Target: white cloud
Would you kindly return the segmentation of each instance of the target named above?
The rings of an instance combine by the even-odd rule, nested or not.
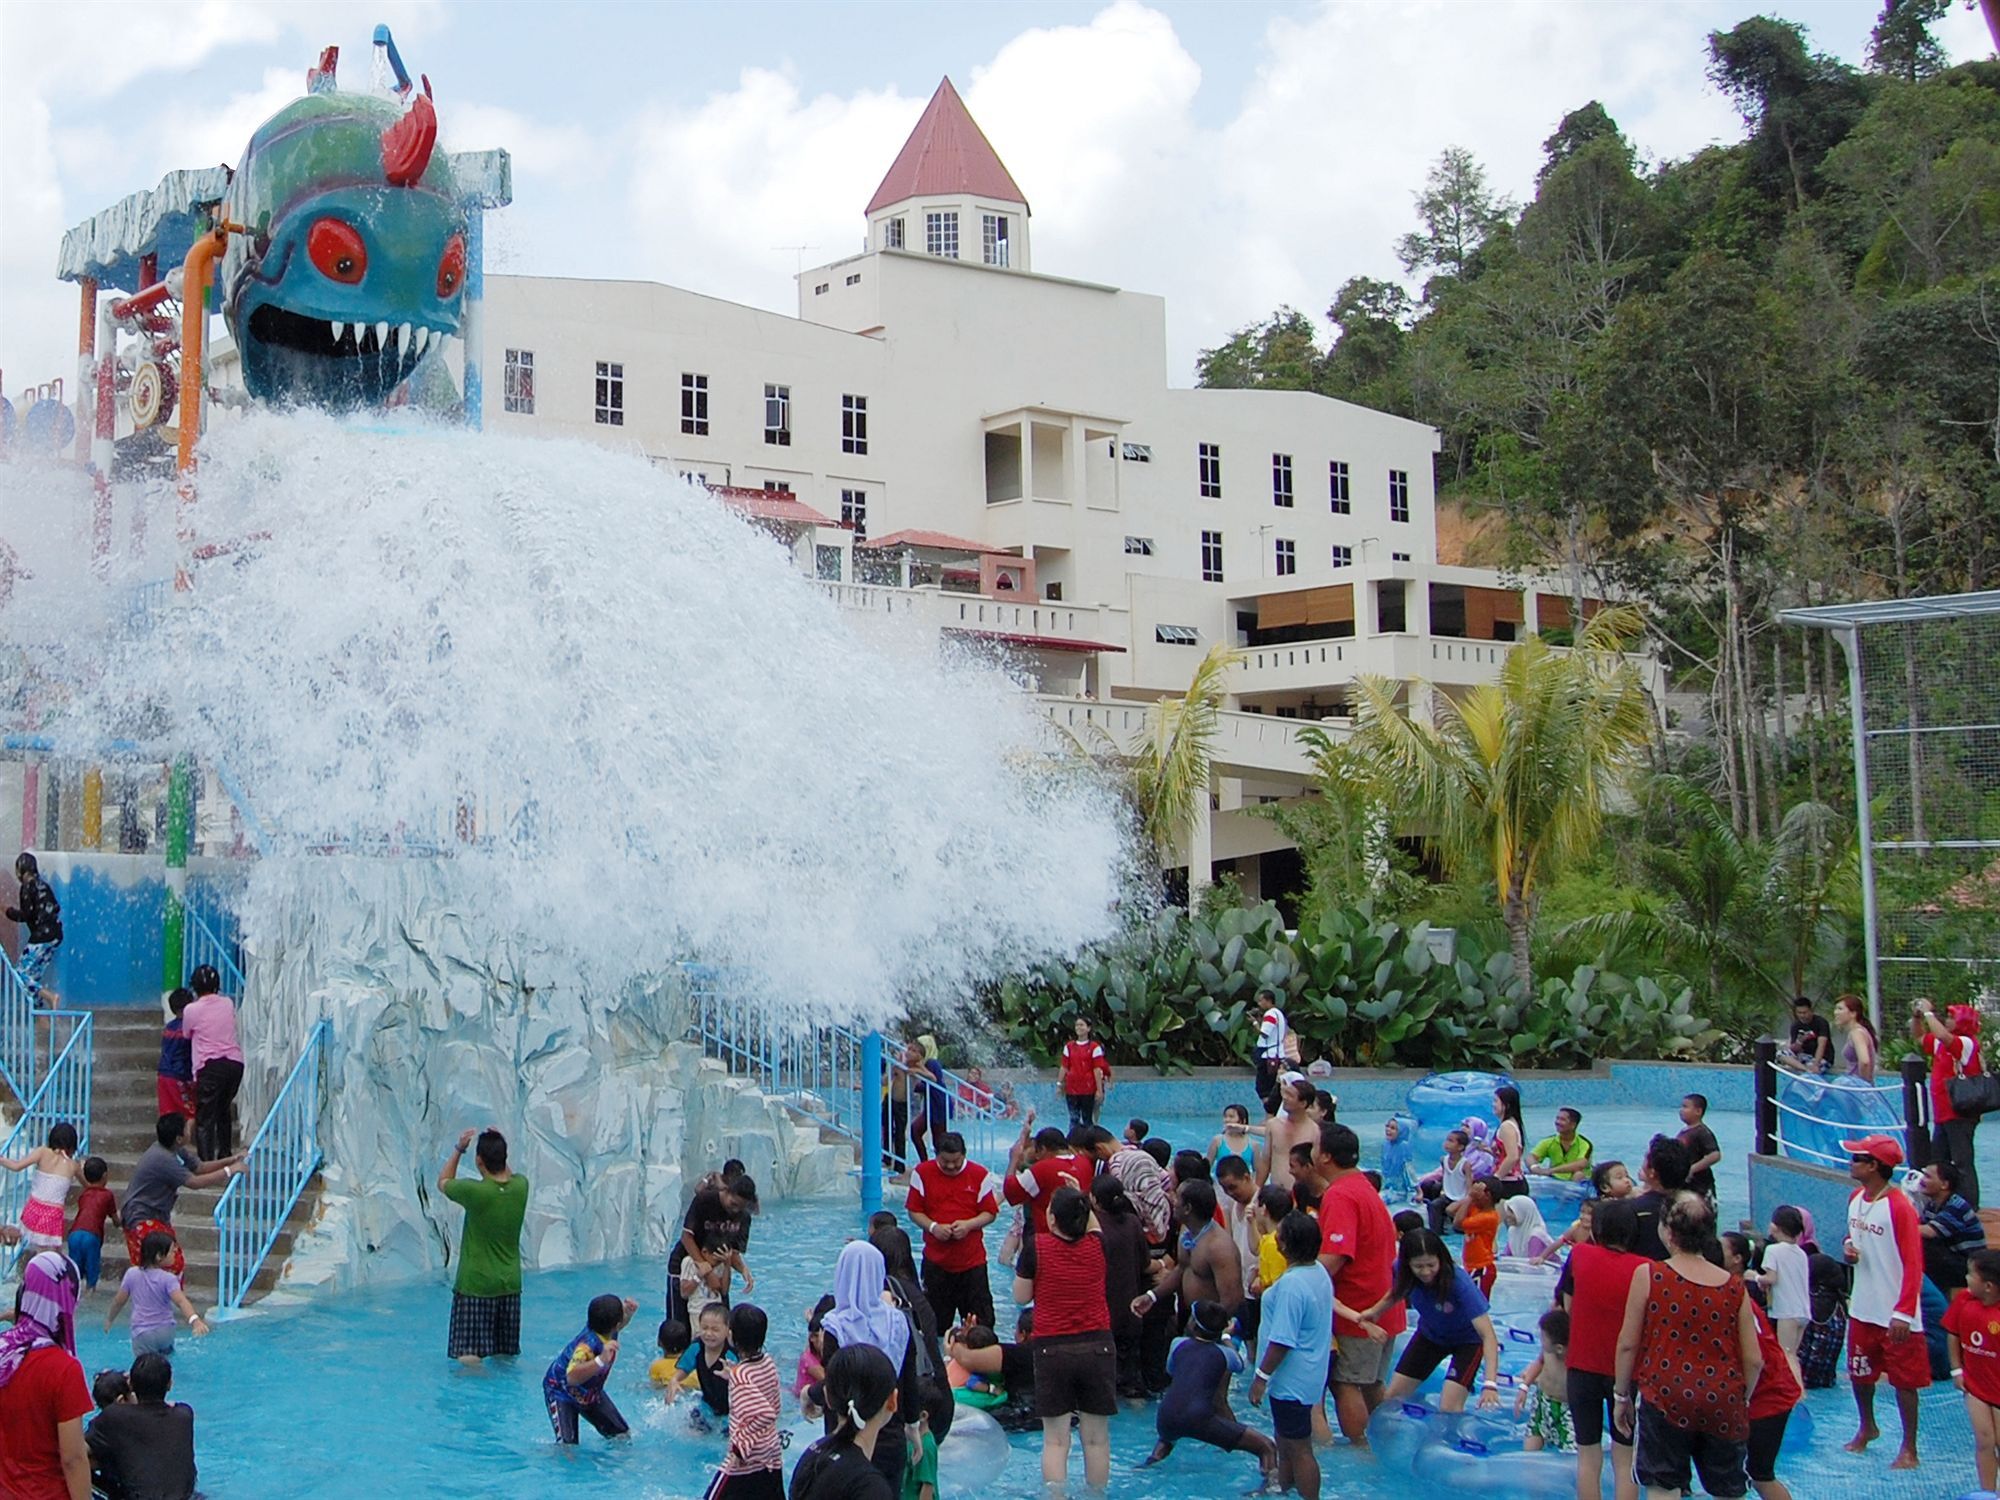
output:
[[[601,157],[591,149],[591,136],[579,126],[550,124],[504,107],[440,99],[439,104],[441,145],[454,152],[506,148],[510,154],[516,174],[561,176],[596,175],[602,166]]]

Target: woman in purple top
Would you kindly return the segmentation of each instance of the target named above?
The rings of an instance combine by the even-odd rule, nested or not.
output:
[[[190,977],[190,986],[196,997],[184,1010],[181,1020],[190,1045],[195,1076],[196,1111],[195,1128],[197,1154],[204,1160],[220,1160],[233,1154],[233,1107],[244,1073],[244,1056],[238,1039],[236,1009],[231,998],[221,993],[220,977],[214,966],[202,965]]]

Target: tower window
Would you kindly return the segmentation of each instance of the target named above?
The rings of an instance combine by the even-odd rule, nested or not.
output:
[[[1329,487],[1331,511],[1336,514],[1351,514],[1351,500],[1349,467],[1346,461],[1331,461],[1329,465]]]
[[[862,455],[868,454],[867,398],[859,395],[842,394],[842,449],[844,453]]]
[[[982,215],[982,251],[984,263],[991,266],[1006,267],[1010,265],[1008,236],[1009,222],[1007,215]]]
[[[1389,520],[1406,523],[1410,521],[1409,481],[1407,471],[1389,470]]]
[[[595,397],[595,421],[601,425],[622,426],[624,412],[622,363],[596,362]]]
[[[705,435],[709,434],[708,377],[703,374],[683,372],[681,378],[681,431],[689,435]]]
[[[1223,532],[1205,530],[1200,533],[1200,548],[1201,574],[1203,581],[1223,582]]]
[[[784,385],[766,384],[764,388],[765,419],[764,424],[764,439],[767,444],[789,446],[791,442],[790,415],[790,388]]]
[[[899,216],[888,219],[884,222],[883,248],[887,249],[902,250],[905,246],[905,219]]]
[[[1294,540],[1280,538],[1275,540],[1274,571],[1277,577],[1290,576],[1296,574],[1296,546]]]
[[[1273,504],[1277,507],[1292,508],[1294,504],[1293,471],[1291,455],[1274,453],[1272,459]]]
[[[534,355],[532,351],[521,349],[506,349],[504,359],[504,410],[510,413],[533,415],[535,410],[534,383]]]
[[[959,258],[959,231],[958,214],[954,211],[926,213],[926,249],[929,254],[944,258]]]
[[[1222,476],[1219,444],[1201,443],[1198,447],[1198,469],[1199,491],[1201,498],[1218,499],[1222,498]]]

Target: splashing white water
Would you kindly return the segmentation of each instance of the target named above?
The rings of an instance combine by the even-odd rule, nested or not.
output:
[[[630,457],[588,445],[414,427],[396,433],[317,415],[261,414],[216,427],[205,446],[195,524],[202,542],[249,541],[241,552],[198,565],[194,589],[141,640],[120,639],[109,608],[89,627],[64,615],[71,655],[99,654],[105,668],[51,726],[79,748],[152,715],[148,738],[227,765],[267,836],[252,889],[282,894],[326,841],[437,842],[451,852],[439,865],[466,920],[529,937],[589,987],[615,986],[690,955],[754,968],[768,993],[820,1012],[879,1022],[911,997],[942,998],[1006,966],[1098,937],[1113,924],[1126,861],[1122,816],[1105,789],[1052,771],[1046,727],[999,670],[973,661],[943,661],[915,639],[864,638],[773,544],[709,496]],[[79,586],[55,568],[0,609],[0,626],[44,623]],[[31,512],[31,470],[17,465],[0,483],[0,526],[15,527]],[[151,506],[154,544],[172,535],[170,490],[119,499]],[[478,806],[480,844],[455,842],[462,800]],[[57,525],[70,556],[84,547],[74,522]]]

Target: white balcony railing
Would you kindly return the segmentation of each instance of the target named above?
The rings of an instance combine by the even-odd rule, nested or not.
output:
[[[914,623],[941,630],[1041,637],[1060,641],[1125,646],[1127,633],[1126,612],[1028,599],[1012,600],[925,587],[907,588],[815,580],[840,608],[910,619]]]

